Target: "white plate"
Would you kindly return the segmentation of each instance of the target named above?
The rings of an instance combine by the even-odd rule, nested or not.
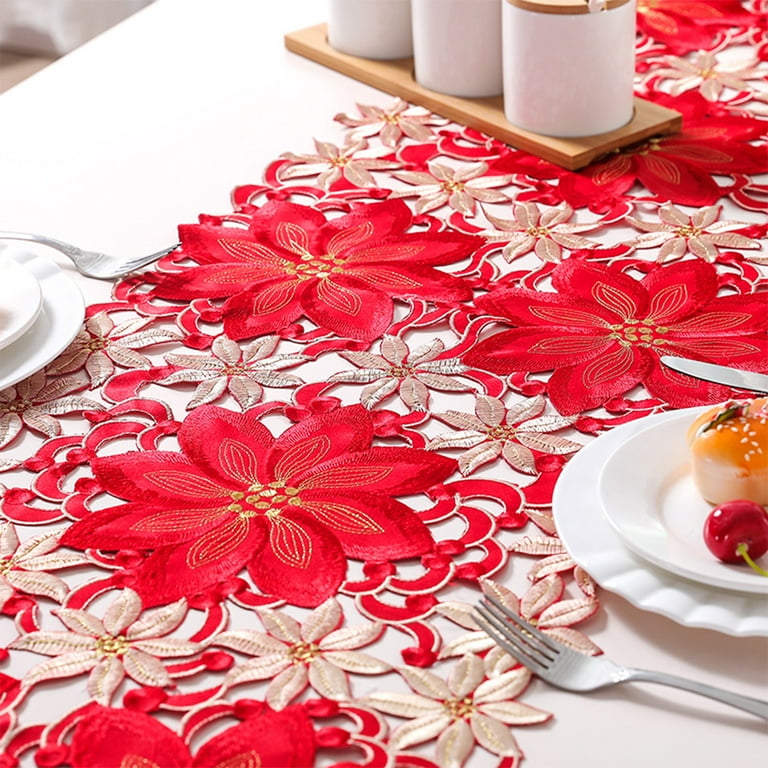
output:
[[[715,506],[703,500],[692,479],[686,433],[694,418],[688,413],[679,413],[660,423],[649,426],[628,438],[604,465],[598,484],[604,513],[626,546],[651,562],[674,573],[705,584],[740,591],[768,594],[768,578],[762,576],[745,564],[729,565],[718,560],[706,547],[703,537],[704,521]],[[768,555],[756,561],[763,567],[768,566]]]
[[[12,343],[28,330],[39,315],[42,305],[42,294],[40,286],[35,276],[16,261],[7,257],[0,259],[0,350]]]
[[[12,258],[33,274],[39,283],[42,295],[42,309],[31,327],[19,338],[0,352],[0,390],[8,387],[35,373],[57,357],[72,341],[82,326],[85,310],[84,298],[76,284],[49,258],[14,249],[8,249],[1,254],[3,259]]]
[[[584,568],[602,588],[617,594],[639,608],[661,614],[685,626],[706,628],[737,636],[768,636],[768,599],[756,594],[727,590],[695,582],[659,568],[628,550],[604,514],[599,494],[598,479],[605,464],[622,444],[635,434],[653,425],[659,425],[686,412],[691,420],[703,409],[696,408],[655,415],[616,428],[586,445],[567,464],[555,487],[553,509],[557,530],[565,546],[576,562]]]

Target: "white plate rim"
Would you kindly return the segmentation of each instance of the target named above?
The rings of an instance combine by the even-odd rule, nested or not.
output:
[[[694,582],[653,565],[631,552],[624,544],[604,514],[598,491],[597,480],[603,465],[619,445],[630,436],[652,424],[687,413],[692,420],[705,408],[695,407],[656,414],[617,427],[590,442],[569,460],[555,486],[553,497],[553,514],[557,532],[566,549],[577,563],[603,588],[622,597],[638,608],[662,615],[684,626],[708,629],[735,636],[768,636],[768,599],[752,593],[731,591]]]
[[[696,582],[735,591],[768,595],[768,579],[759,575],[745,565],[727,565],[720,562],[706,551],[702,540],[699,552],[690,552],[675,541],[673,536],[663,524],[654,525],[654,517],[638,507],[636,492],[642,491],[639,475],[630,476],[629,481],[622,484],[622,490],[627,497],[622,504],[616,503],[617,487],[612,477],[626,462],[625,452],[637,450],[652,438],[657,448],[648,456],[651,472],[669,460],[668,474],[660,474],[650,490],[658,491],[676,471],[684,468],[687,460],[685,434],[692,420],[689,414],[677,412],[677,418],[672,417],[634,432],[619,445],[604,464],[597,480],[603,513],[628,548],[655,565]],[[689,499],[691,512],[698,510],[703,517],[714,506],[698,498]],[[691,483],[689,475],[685,483]]]
[[[65,350],[82,327],[85,314],[85,303],[83,295],[79,288],[54,261],[47,257],[19,249],[7,248],[3,253],[3,258],[10,258],[29,269],[38,279],[42,295],[42,308],[36,320],[20,338],[0,351],[2,358],[2,373],[0,377],[0,390],[14,385],[43,368]]]
[[[0,270],[5,270],[9,268],[17,274],[0,279],[0,292],[4,293],[0,301],[0,306],[11,314],[10,320],[4,323],[0,331],[0,350],[4,349],[9,346],[26,332],[36,320],[42,308],[43,298],[39,282],[34,274],[13,258],[1,258],[0,263]]]

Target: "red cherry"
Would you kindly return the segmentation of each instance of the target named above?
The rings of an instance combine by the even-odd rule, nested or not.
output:
[[[745,559],[744,552],[750,559],[757,559],[768,551],[768,514],[761,505],[749,500],[738,499],[726,502],[716,507],[707,517],[704,527],[704,540],[710,551],[720,560],[727,563],[740,563]]]

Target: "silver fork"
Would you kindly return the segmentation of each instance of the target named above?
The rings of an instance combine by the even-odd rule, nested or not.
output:
[[[29,241],[48,246],[55,249],[70,258],[80,272],[89,277],[108,280],[126,275],[156,261],[179,247],[178,243],[152,254],[123,259],[104,253],[84,250],[68,243],[46,236],[32,233],[14,232],[0,232],[0,239]]]
[[[580,692],[595,690],[627,681],[644,681],[676,687],[707,697],[746,711],[768,720],[768,702],[738,694],[676,676],[618,665],[604,656],[589,656],[569,648],[543,633],[527,621],[510,611],[492,596],[486,596],[485,601],[477,606],[475,619],[480,627],[489,634],[494,641],[537,675],[549,683],[565,690]]]

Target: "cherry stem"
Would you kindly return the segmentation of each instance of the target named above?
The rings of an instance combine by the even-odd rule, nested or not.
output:
[[[768,572],[755,563],[748,552],[748,543],[742,542],[736,546],[736,551],[745,561],[750,567],[762,576],[768,577]]]

